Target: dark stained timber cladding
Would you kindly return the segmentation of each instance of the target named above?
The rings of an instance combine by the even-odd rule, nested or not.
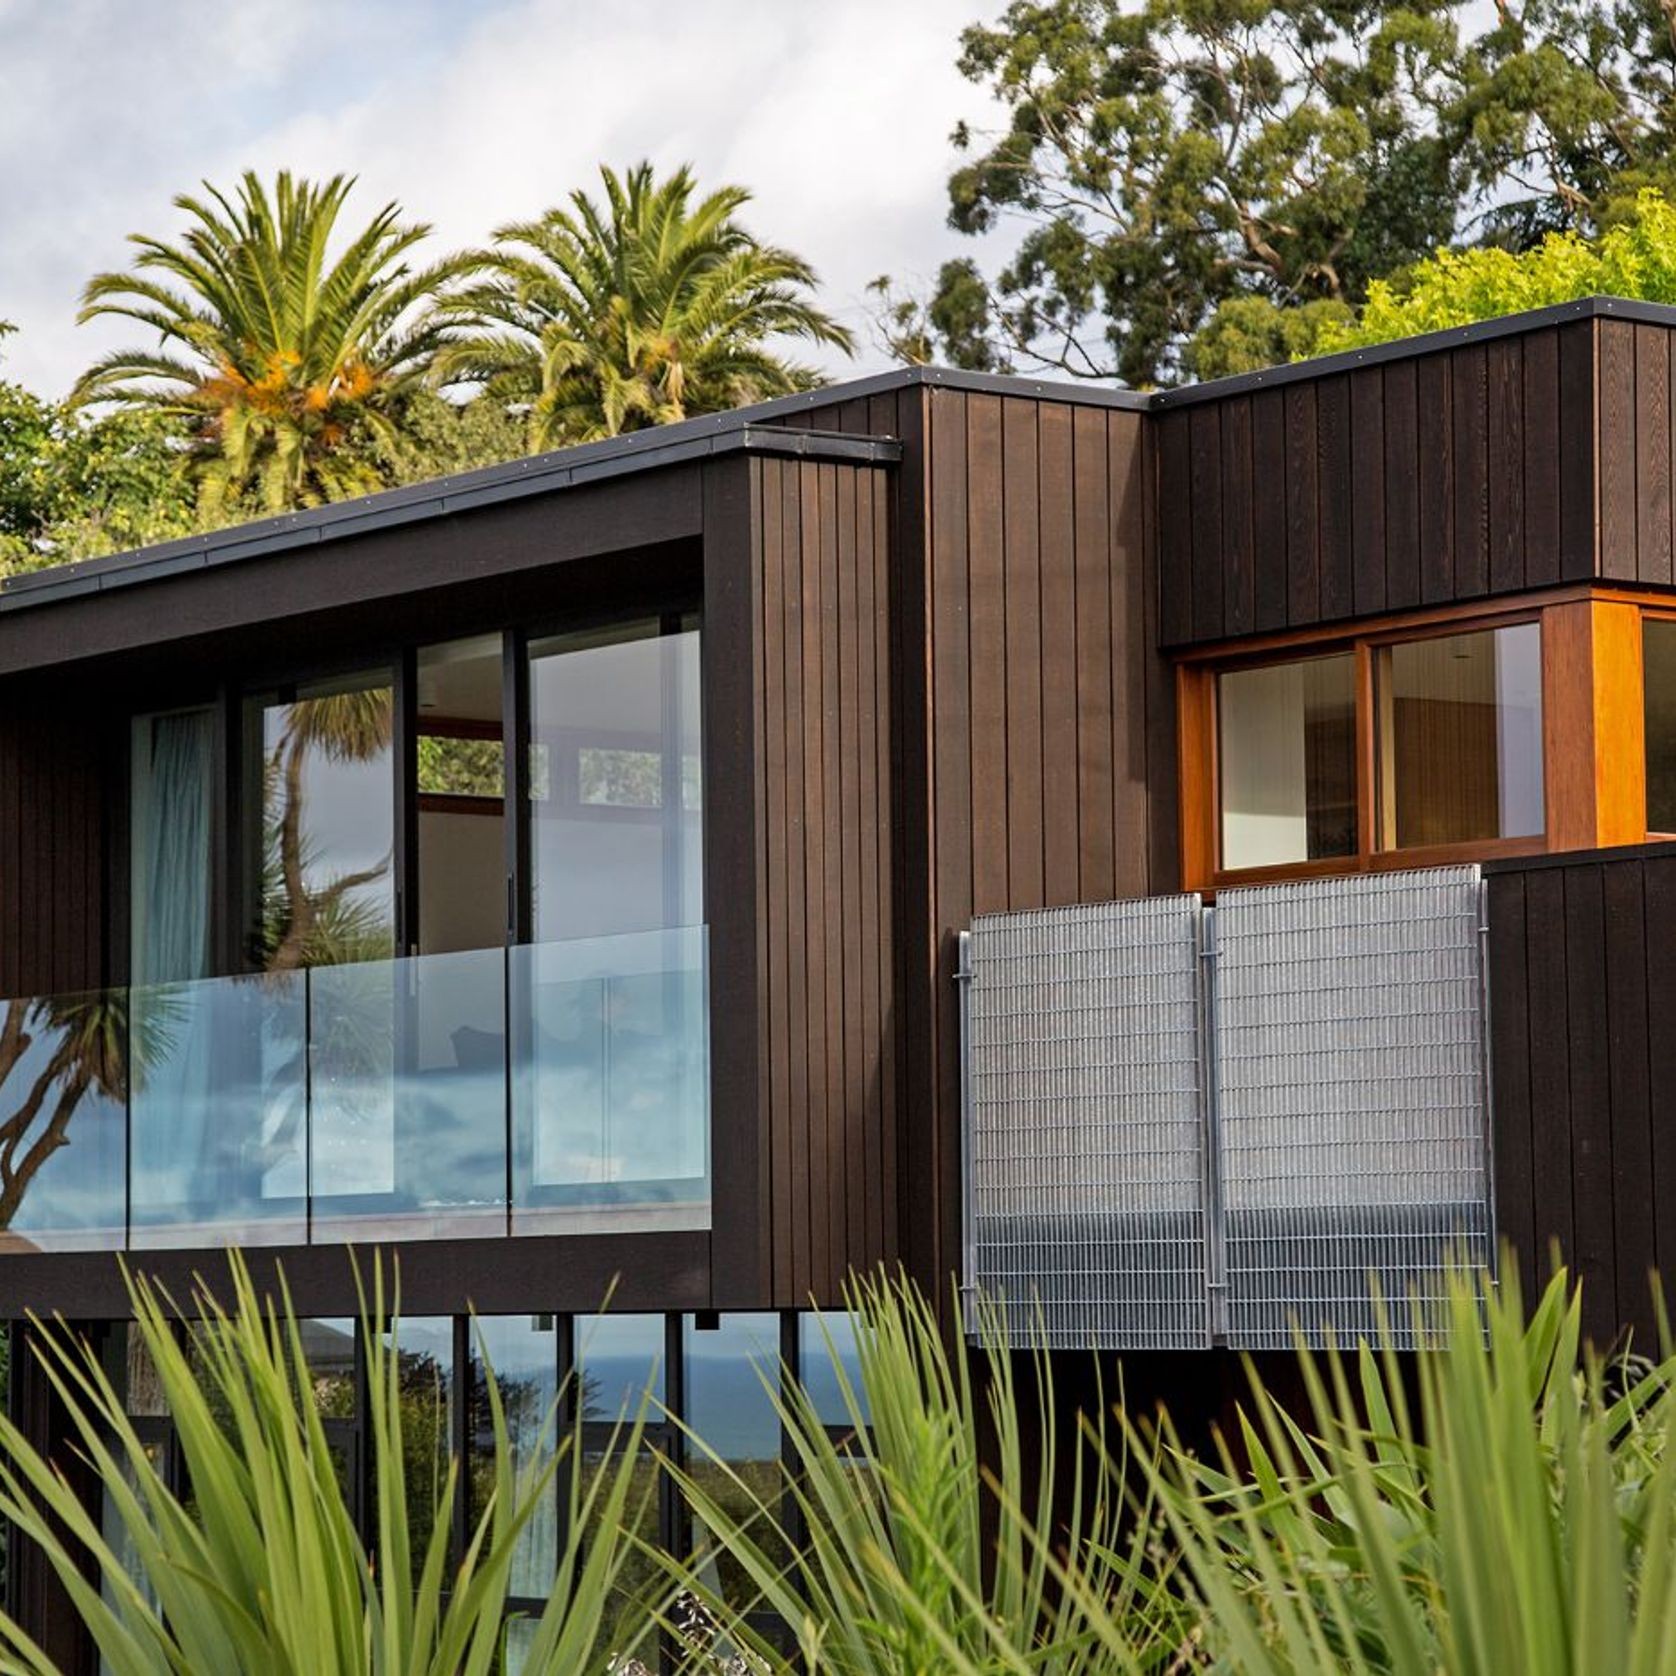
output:
[[[1157,454],[1156,538],[1160,573],[1160,632],[1164,644],[1187,644],[1194,636],[1193,587],[1192,583],[1191,414],[1184,410],[1160,414],[1154,424]]]
[[[1257,491],[1253,478],[1252,398],[1241,395],[1221,405],[1221,514],[1224,552],[1222,582],[1222,632],[1228,636],[1251,633],[1255,626],[1254,507]]]
[[[1487,437],[1488,589],[1493,593],[1517,592],[1525,585],[1525,481],[1523,342],[1517,337],[1487,344]]]
[[[1384,368],[1384,442],[1385,607],[1391,610],[1410,609],[1420,602],[1420,535],[1418,446],[1418,374],[1414,362],[1395,362]]]
[[[0,809],[9,817],[0,847],[0,990],[8,998],[100,987],[108,978],[105,950],[109,864],[105,828],[122,781],[113,730],[122,726],[120,707],[93,694],[68,694],[60,687],[13,683],[0,692]]]
[[[1355,615],[1366,615],[1385,610],[1387,597],[1384,370],[1376,367],[1362,369],[1350,375],[1350,408],[1349,444],[1351,452],[1353,609]]]
[[[1560,580],[1561,522],[1559,332],[1550,330],[1533,333],[1520,341],[1522,353],[1521,439],[1523,447],[1521,503],[1525,538],[1523,565],[1525,586],[1537,587]]]
[[[1287,574],[1287,512],[1284,488],[1287,476],[1287,446],[1284,391],[1274,390],[1259,393],[1252,398],[1254,599],[1254,628],[1260,632],[1285,628],[1289,621]]]
[[[1225,631],[1224,596],[1224,565],[1220,415],[1216,407],[1208,406],[1191,411],[1189,419],[1190,454],[1189,489],[1191,504],[1191,566],[1192,628],[1195,639],[1219,638]]]
[[[1596,426],[1598,401],[1596,368],[1599,321],[1591,321],[1558,329],[1559,392],[1560,576],[1563,581],[1584,581],[1595,575],[1599,548],[1599,471],[1600,437]]]
[[[1657,1314],[1649,1277],[1676,1264],[1676,1145],[1665,1117],[1670,1104],[1668,1057],[1655,1046],[1676,1005],[1676,852],[1664,846],[1492,864],[1488,870],[1494,1168],[1497,1226],[1514,1249],[1527,1293],[1547,1276],[1552,1246],[1583,1283],[1585,1329],[1601,1345],[1629,1330],[1641,1347],[1657,1343]]]
[[[1317,392],[1318,439],[1319,609],[1323,621],[1351,617],[1355,609],[1353,530],[1352,424],[1350,376],[1341,374],[1321,380]]]
[[[1454,599],[1477,598],[1487,592],[1489,567],[1488,394],[1487,345],[1477,344],[1453,353],[1451,373],[1452,423],[1454,452]]]
[[[1289,625],[1307,626],[1321,619],[1317,433],[1317,391],[1312,384],[1289,386],[1285,392],[1287,593]]]
[[[1670,393],[1670,333],[1659,326],[1637,325],[1633,328],[1635,397],[1634,406],[1635,527],[1636,574],[1639,581],[1658,584],[1671,582],[1672,569],[1671,436]]]
[[[1636,576],[1636,459],[1633,441],[1636,398],[1635,328],[1627,323],[1603,320],[1599,328],[1599,408],[1600,574],[1610,579],[1633,580]]]

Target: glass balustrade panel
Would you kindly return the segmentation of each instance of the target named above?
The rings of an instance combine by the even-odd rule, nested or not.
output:
[[[139,987],[132,992],[134,1066],[131,1121],[131,1243],[136,1249],[301,1243],[307,1239],[305,975],[293,970]]]
[[[310,976],[312,1238],[318,1243],[496,1235],[506,1231],[507,1157],[505,950],[496,948],[313,969]]]
[[[709,1227],[708,1016],[704,928],[697,926],[513,948],[509,953],[512,1033],[513,1230],[516,1234]]]
[[[121,1249],[124,1230],[125,1108],[128,1082],[126,993],[114,990],[0,1002],[0,1251],[65,1251]]]

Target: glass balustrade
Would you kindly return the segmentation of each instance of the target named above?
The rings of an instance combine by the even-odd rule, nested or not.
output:
[[[704,927],[183,982],[0,1003],[0,1250],[68,1251],[399,1240],[709,1226],[708,1002]]]

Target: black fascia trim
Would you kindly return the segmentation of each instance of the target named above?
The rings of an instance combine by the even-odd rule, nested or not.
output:
[[[1613,297],[1591,297],[1356,349],[1155,393],[1150,397],[1152,410],[1163,412],[1251,392],[1323,378],[1355,370],[1595,318],[1607,317],[1676,329],[1676,306]]]
[[[0,584],[0,613],[64,601],[265,555],[347,538],[498,503],[739,453],[878,466],[899,464],[903,445],[895,439],[749,423],[718,431],[699,421],[560,451],[300,513],[268,519],[131,552],[24,574]],[[694,423],[705,425],[704,434],[669,435]]]

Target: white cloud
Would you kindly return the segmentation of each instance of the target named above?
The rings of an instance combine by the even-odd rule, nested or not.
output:
[[[245,166],[359,174],[363,211],[391,197],[438,228],[439,246],[480,242],[497,222],[533,213],[578,185],[593,186],[598,161],[694,162],[702,185],[737,180],[757,193],[749,218],[760,235],[798,250],[821,271],[825,303],[865,334],[867,282],[881,272],[924,277],[967,242],[943,228],[950,128],[963,117],[984,123],[987,103],[952,67],[961,25],[996,8],[979,0],[831,0],[821,5],[725,0],[678,6],[663,0],[508,0],[492,5],[330,4],[328,0],[242,0],[238,8],[80,0],[0,3],[0,313],[23,328],[7,345],[7,373],[45,391],[61,392],[81,366],[125,335],[117,323],[72,326],[77,290],[90,272],[123,261],[122,234],[173,226],[168,197],[207,176],[221,183]]]

